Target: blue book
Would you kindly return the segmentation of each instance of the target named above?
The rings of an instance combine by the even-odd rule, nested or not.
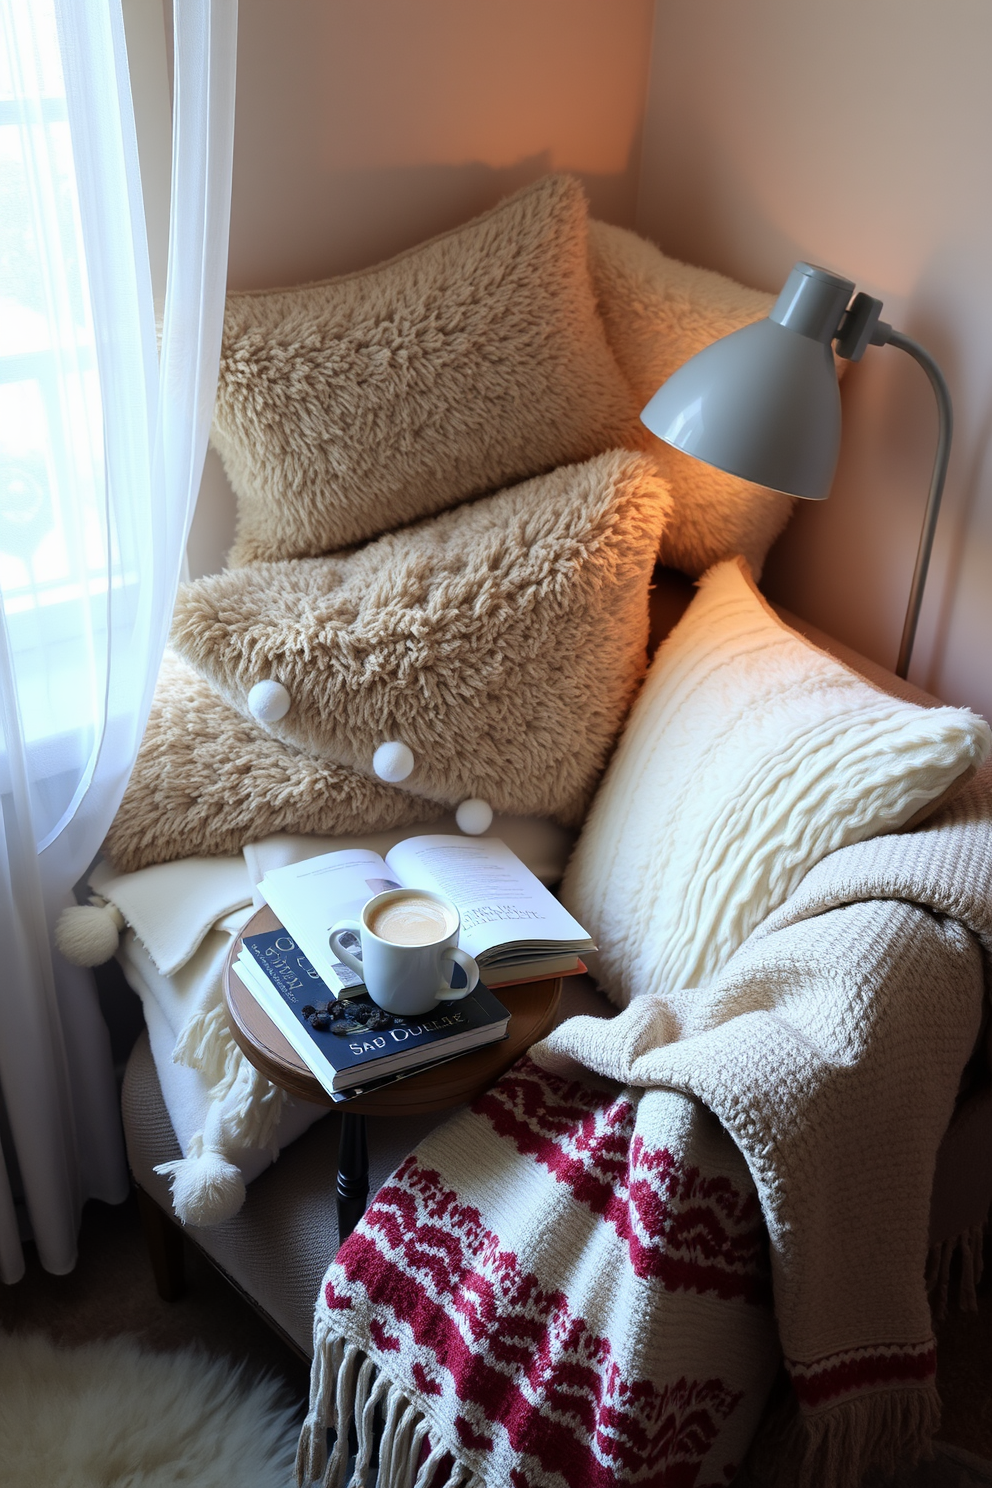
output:
[[[247,936],[234,970],[329,1094],[336,1096],[345,1091],[414,1070],[505,1038],[509,1012],[482,983],[460,1001],[440,1003],[431,1013],[418,1017],[388,1016],[386,1027],[364,1027],[364,1018],[382,1012],[364,990],[337,1003],[326,1027],[313,1026],[312,1011],[334,1003],[336,998],[292,937],[283,929]]]

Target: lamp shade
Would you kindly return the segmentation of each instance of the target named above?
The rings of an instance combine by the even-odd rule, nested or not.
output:
[[[657,437],[688,454],[753,483],[801,497],[821,500],[829,494],[840,445],[841,405],[831,344],[855,286],[852,282],[813,265],[802,263],[795,265],[770,316],[705,347],[672,375],[644,408],[640,418]]]

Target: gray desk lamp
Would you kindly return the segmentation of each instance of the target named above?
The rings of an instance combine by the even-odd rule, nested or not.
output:
[[[939,366],[922,346],[879,319],[882,302],[860,292],[851,300],[854,282],[802,261],[794,266],[769,317],[735,332],[704,349],[675,372],[645,407],[640,418],[655,435],[680,450],[750,482],[810,500],[828,496],[840,448],[841,404],[831,344],[844,359],[859,361],[869,345],[895,345],[912,355],[928,374],[940,411],[937,450],[896,668],[897,676],[907,677],[950,451],[952,419],[951,398]]]

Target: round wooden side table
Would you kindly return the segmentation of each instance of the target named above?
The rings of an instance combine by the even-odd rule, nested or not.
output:
[[[339,1241],[343,1243],[363,1215],[368,1195],[367,1116],[410,1116],[439,1111],[470,1102],[492,1085],[532,1044],[544,1037],[554,1025],[561,997],[561,978],[557,978],[497,989],[495,994],[511,1014],[506,1039],[459,1056],[439,1066],[414,1074],[376,1091],[335,1103],[238,977],[233,965],[240,953],[243,936],[280,928],[280,923],[271,910],[264,906],[252,915],[233,942],[224,968],[223,991],[232,1036],[249,1061],[264,1075],[291,1094],[312,1103],[338,1109],[342,1115],[336,1188]]]

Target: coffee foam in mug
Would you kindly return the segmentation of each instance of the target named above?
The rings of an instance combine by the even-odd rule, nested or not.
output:
[[[379,938],[394,944],[411,946],[426,945],[441,940],[450,933],[453,927],[448,914],[442,906],[432,899],[412,893],[380,905],[368,920],[369,927]]]

